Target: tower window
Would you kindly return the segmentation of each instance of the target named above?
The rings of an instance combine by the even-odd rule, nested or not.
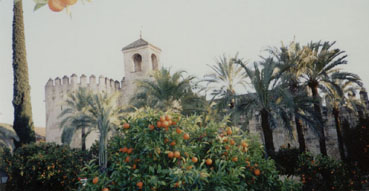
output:
[[[141,64],[142,66],[142,56],[139,54],[135,54],[133,57],[135,72],[138,72],[142,71]]]
[[[151,55],[152,67],[153,70],[158,70],[158,63],[157,58],[155,54],[153,54]]]

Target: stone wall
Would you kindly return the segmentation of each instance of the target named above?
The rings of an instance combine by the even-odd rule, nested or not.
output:
[[[75,74],[71,75],[71,77],[65,76],[61,79],[58,76],[55,80],[49,79],[45,87],[45,94],[46,116],[46,142],[54,142],[61,145],[61,136],[62,130],[60,127],[60,122],[63,120],[60,117],[61,112],[67,107],[65,102],[68,96],[73,93],[81,87],[86,88],[90,90],[95,93],[105,93],[111,95],[117,92],[121,92],[121,82],[101,76],[97,79],[93,74],[88,79],[86,75],[82,75],[79,77]],[[86,143],[88,148],[96,140],[98,133],[95,131],[90,134],[87,139]],[[77,132],[74,137],[71,146],[74,147],[80,147],[81,144],[80,141],[81,132]]]

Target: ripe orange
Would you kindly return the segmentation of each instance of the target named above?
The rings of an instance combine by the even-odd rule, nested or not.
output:
[[[169,159],[170,158],[173,158],[174,157],[174,153],[170,151],[168,154]]]
[[[142,189],[143,183],[144,182],[137,182],[137,184],[136,185],[140,188],[138,189]]]
[[[229,145],[226,145],[225,148],[227,150],[231,149],[230,148]]]
[[[150,124],[148,127],[150,130],[154,130],[155,127],[154,126]]]
[[[223,143],[227,143],[228,141],[228,139],[226,137],[223,141]]]
[[[157,126],[158,128],[162,127],[162,122],[161,121],[157,121]]]
[[[102,191],[109,191],[109,189],[107,188],[103,188]]]
[[[179,187],[180,183],[181,182],[176,182],[174,186],[175,187]]]
[[[55,12],[59,12],[63,10],[65,7],[64,3],[60,0],[48,0],[48,5],[50,9],[51,10]]]
[[[181,156],[179,151],[175,151],[174,154],[175,159],[176,158],[180,158],[180,156]]]
[[[163,121],[162,123],[162,127],[166,128],[170,126],[169,125],[168,121]]]
[[[186,140],[190,139],[190,138],[189,134],[185,133],[183,136],[183,139]]]
[[[212,159],[208,158],[206,161],[206,163],[208,166],[212,165]]]
[[[177,122],[176,121],[172,121],[172,125],[177,125]]]
[[[170,144],[171,146],[175,146],[176,144],[175,140],[174,142],[173,140]]]
[[[124,130],[125,129],[131,128],[130,127],[129,123],[124,123],[123,126]]]
[[[125,162],[129,162],[130,161],[130,157],[128,155],[125,159]]]
[[[122,147],[121,149],[120,147],[119,152],[124,152]]]
[[[230,141],[230,145],[235,145],[235,142],[232,138]]]
[[[197,163],[198,162],[198,158],[196,157],[192,157],[192,161],[193,163]]]
[[[94,183],[92,184],[97,184],[99,180],[99,178],[98,177],[94,177],[92,182]]]
[[[260,170],[259,169],[255,169],[254,172],[255,175],[258,176],[260,175]]]
[[[62,1],[64,5],[73,5],[78,1],[76,0],[60,0]]]
[[[128,154],[131,154],[133,152],[133,148],[129,148],[127,151]]]
[[[137,169],[136,168],[136,164],[133,164],[132,167],[133,170]]]
[[[242,147],[246,148],[247,146],[248,148],[248,144],[244,141],[241,142]]]
[[[165,120],[170,121],[168,120],[172,120],[172,116],[170,115],[166,115],[165,118]]]
[[[164,122],[166,120],[165,117],[166,116],[161,116],[160,119],[161,122]]]
[[[122,150],[123,153],[126,153],[128,150],[127,146],[126,148],[125,146]]]
[[[182,133],[182,130],[181,129],[177,127],[176,130],[177,133],[180,134]]]
[[[232,132],[231,128],[228,127],[227,130],[227,134],[230,135],[232,134]]]
[[[238,157],[233,157],[232,160],[233,162],[237,162],[238,161]]]
[[[191,170],[192,168],[191,164],[190,166],[187,166],[187,170]]]

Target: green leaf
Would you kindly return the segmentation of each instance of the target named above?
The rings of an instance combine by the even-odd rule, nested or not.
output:
[[[35,11],[42,7],[46,5],[46,3],[37,3],[34,8],[34,12]],[[35,0],[35,1],[36,1],[37,0]]]

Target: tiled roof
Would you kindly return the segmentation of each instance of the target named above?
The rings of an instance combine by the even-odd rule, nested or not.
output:
[[[146,41],[143,39],[141,38],[137,40],[126,46],[122,49],[123,51],[126,50],[135,48],[143,46],[150,45],[160,50],[160,49],[150,44]]]

